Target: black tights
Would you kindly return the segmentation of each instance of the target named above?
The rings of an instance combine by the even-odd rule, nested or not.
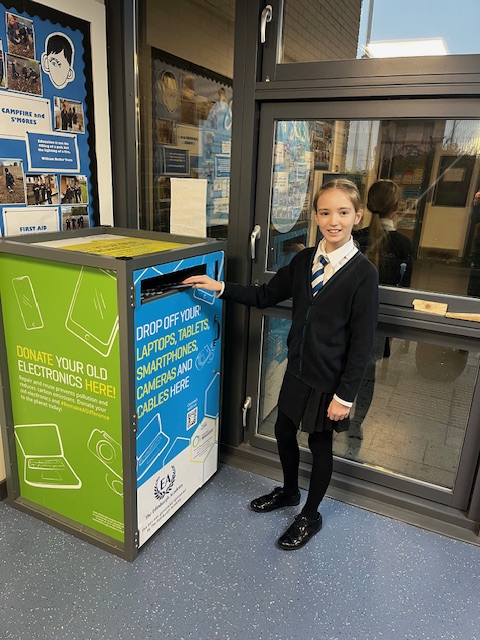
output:
[[[309,434],[308,439],[308,445],[313,458],[309,489],[306,502],[302,510],[302,514],[309,518],[313,519],[317,518],[318,507],[326,492],[331,478],[333,468],[332,431],[322,431]],[[275,434],[284,476],[284,491],[286,495],[295,495],[298,491],[299,451],[297,440],[297,426],[285,415],[279,410],[275,427]]]

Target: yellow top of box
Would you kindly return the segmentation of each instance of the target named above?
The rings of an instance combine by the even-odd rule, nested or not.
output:
[[[67,244],[61,243],[56,244],[57,248],[61,248],[67,250],[114,257],[131,257],[161,252],[184,247],[188,245],[174,242],[161,241],[144,238],[118,237],[111,237],[107,239],[97,239],[93,236],[80,238]]]

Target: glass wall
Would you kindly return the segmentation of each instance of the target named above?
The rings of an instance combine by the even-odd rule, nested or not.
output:
[[[230,160],[231,152],[234,21],[235,0],[178,0],[174,3],[159,3],[152,0],[143,0],[142,5],[144,37],[140,46],[139,78],[141,87],[140,122],[141,129],[140,170],[142,183],[140,207],[140,228],[203,237],[227,238],[230,195]]]
[[[153,99],[152,103],[153,123],[152,133],[153,161],[153,230],[180,233],[198,229],[198,236],[206,235],[218,238],[226,237],[226,228],[228,223],[232,114],[232,91],[230,82],[206,71],[195,73],[191,65],[188,70],[169,64],[154,54],[153,63]]]

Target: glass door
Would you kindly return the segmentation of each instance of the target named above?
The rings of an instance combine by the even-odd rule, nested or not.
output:
[[[393,180],[399,186],[399,207],[392,223],[396,232],[411,248],[411,265],[398,264],[398,277],[381,282],[381,315],[374,347],[352,414],[352,427],[349,433],[337,434],[334,441],[337,471],[465,510],[479,454],[478,410],[479,396],[477,382],[480,359],[480,261],[480,146],[480,101],[404,102],[288,102],[261,105],[255,220],[261,233],[253,234],[252,282],[265,282],[303,248],[317,244],[319,238],[312,214],[312,200],[319,186],[336,177],[344,177],[356,182],[364,202],[365,215],[354,235],[367,234],[372,214],[365,207],[369,186],[379,178]],[[277,399],[286,364],[290,308],[289,302],[279,307],[250,313],[250,326],[251,346],[248,363],[247,388],[253,400],[248,435],[252,446],[276,451],[273,433]],[[300,433],[303,459],[309,460],[309,452]]]

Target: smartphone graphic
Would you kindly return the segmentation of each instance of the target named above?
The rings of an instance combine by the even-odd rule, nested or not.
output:
[[[43,328],[43,320],[29,276],[23,276],[12,279],[12,282],[19,307],[22,318],[26,329],[31,330]]]
[[[117,286],[116,273],[112,271],[84,266],[81,270],[75,287],[65,324],[66,328],[86,344],[104,357],[109,355],[118,331]]]

